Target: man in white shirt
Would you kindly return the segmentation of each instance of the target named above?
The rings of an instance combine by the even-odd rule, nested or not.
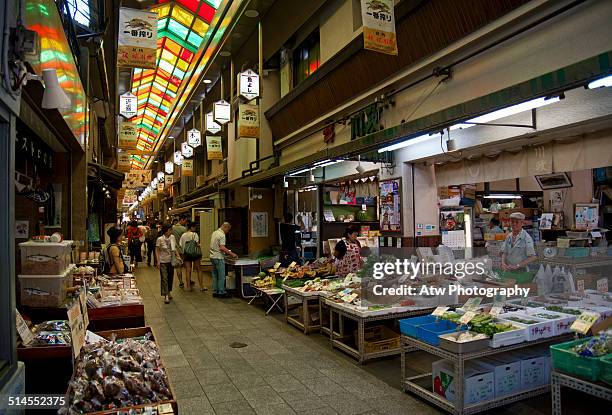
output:
[[[532,238],[523,228],[523,224],[525,219],[525,215],[519,212],[515,212],[510,215],[510,219],[512,231],[507,237],[502,246],[502,269],[505,271],[519,271],[523,272],[527,270],[527,265],[537,260],[537,256]]]
[[[225,246],[226,242],[226,235],[232,227],[228,222],[224,222],[221,227],[212,233],[210,247],[210,257],[212,265],[213,293],[213,297],[229,297],[225,290],[225,279],[226,275],[225,270],[225,254],[235,258],[239,257]]]

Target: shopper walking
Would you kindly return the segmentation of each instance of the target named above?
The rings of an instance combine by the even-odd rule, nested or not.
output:
[[[179,242],[182,236],[187,230],[186,226],[187,222],[187,217],[181,216],[178,222],[172,226],[172,232],[174,236],[177,243]],[[182,267],[176,267],[177,276],[179,281],[179,287],[182,288],[184,287],[182,272]],[[177,246],[178,253],[182,255],[180,246]],[[189,281],[188,286],[194,283]]]
[[[172,263],[173,257],[177,255],[176,245],[176,241],[172,232],[172,227],[168,224],[164,224],[161,231],[162,235],[158,237],[156,244],[157,264],[160,274],[161,295],[167,305],[172,298],[172,292],[174,272],[174,268]]]
[[[361,228],[353,223],[346,228],[343,239],[336,245],[335,251],[341,252],[345,252],[342,256],[342,258],[338,264],[337,275],[343,277],[350,273],[358,271],[362,267],[363,263],[361,256],[361,246],[357,238]]]
[[[212,265],[212,277],[213,281],[212,285],[213,293],[213,297],[229,297],[225,289],[225,254],[235,258],[239,257],[226,247],[226,235],[232,227],[228,222],[224,222],[221,227],[212,233],[210,247],[210,257]]]
[[[159,236],[158,228],[156,223],[152,222],[150,225],[149,230],[146,236],[147,254],[147,265],[154,266],[157,264],[156,246],[156,242]],[[150,261],[153,259],[153,262]]]
[[[141,247],[142,243],[140,239],[143,235],[136,221],[133,221],[128,228],[127,234],[128,244],[128,249],[130,256],[131,263],[137,268],[138,262],[142,262],[142,256]]]
[[[110,275],[117,274],[122,274],[126,272],[126,267],[123,258],[120,246],[122,239],[122,230],[115,227],[112,227],[107,230],[107,235],[109,236],[110,244],[106,249],[104,257],[104,270],[109,270],[106,272]]]
[[[186,288],[191,292],[193,285],[191,282],[192,269],[196,271],[199,288],[203,292],[207,290],[204,286],[200,263],[202,257],[202,253],[199,241],[199,237],[196,231],[197,224],[194,222],[190,222],[187,227],[187,231],[181,237],[179,244],[183,253]]]

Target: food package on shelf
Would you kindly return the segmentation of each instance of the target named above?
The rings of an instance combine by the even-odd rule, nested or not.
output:
[[[19,275],[20,291],[20,302],[22,306],[39,307],[58,307],[62,305],[66,299],[68,288],[72,287],[74,266],[64,269],[63,273],[57,275],[53,274],[45,275]]]
[[[63,274],[65,270],[69,267],[71,261],[72,241],[54,242],[41,242],[28,241],[19,244],[21,259],[21,274],[26,275],[56,275]]]

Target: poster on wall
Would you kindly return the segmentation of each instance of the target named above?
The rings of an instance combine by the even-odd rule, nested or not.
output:
[[[361,7],[363,26],[364,48],[365,49],[392,55],[397,55],[398,51],[395,28],[394,11],[394,0],[361,0]]]
[[[401,178],[393,179],[380,181],[379,186],[380,192],[380,221],[381,231],[401,232],[401,204],[400,200]]]
[[[182,176],[193,176],[193,159],[184,159],[182,163],[182,165],[181,172]]]
[[[259,138],[260,134],[259,111],[258,105],[246,104],[239,104],[238,131],[237,139],[242,138]]]
[[[251,236],[255,238],[256,237],[268,237],[268,212],[251,212]]]
[[[157,46],[157,32],[158,16],[156,12],[152,12],[121,7],[119,13],[117,65],[125,67],[154,69],[156,68]]]
[[[15,239],[28,239],[29,237],[29,221],[27,220],[16,220],[15,223]]]
[[[148,186],[151,182],[151,170],[133,170],[126,174],[125,187],[129,189],[143,188]]]
[[[575,230],[590,230],[598,227],[599,215],[599,204],[591,204],[586,203],[582,204],[575,204]]]
[[[223,160],[222,147],[222,142],[220,136],[206,136],[207,156],[208,160]]]
[[[118,147],[122,149],[127,150],[136,149],[137,143],[138,131],[136,125],[128,122],[124,122],[120,124],[119,131]]]

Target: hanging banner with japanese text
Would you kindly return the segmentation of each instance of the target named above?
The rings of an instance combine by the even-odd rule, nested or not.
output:
[[[159,193],[163,193],[164,189],[164,181],[163,180],[159,182],[158,181],[157,188],[157,192]]]
[[[182,176],[193,176],[193,159],[184,159],[182,164],[182,168],[181,171]]]
[[[119,16],[117,65],[125,67],[156,69],[157,44],[157,24],[158,16],[156,12],[151,12],[126,8],[120,8]]]
[[[260,89],[259,86],[259,75],[249,68],[248,70],[239,74],[239,94],[245,98],[249,101],[259,96]]]
[[[131,118],[136,115],[137,111],[137,97],[133,94],[129,92],[121,95],[120,98],[120,109],[119,113],[127,119]]]
[[[208,160],[223,160],[222,147],[222,142],[220,136],[206,136],[207,156]]]
[[[129,172],[129,171],[131,167],[131,154],[128,152],[123,151],[125,152],[118,153],[117,160],[118,160],[117,165],[117,170],[123,172]]]
[[[172,174],[166,174],[164,180],[165,188],[169,188],[172,186],[174,179]]]
[[[260,134],[259,111],[258,105],[246,104],[239,104],[238,131],[237,139],[242,138],[259,138]]]
[[[128,173],[126,173],[126,179],[124,183],[126,188],[131,189],[140,188],[144,188],[148,186],[151,182],[151,170],[132,170]]]
[[[118,147],[122,149],[136,149],[137,143],[138,130],[136,125],[128,122],[120,123],[119,132]]]
[[[363,26],[364,48],[370,50],[393,55],[397,55],[398,53],[395,29],[394,10],[394,0],[361,0],[361,6]]]

